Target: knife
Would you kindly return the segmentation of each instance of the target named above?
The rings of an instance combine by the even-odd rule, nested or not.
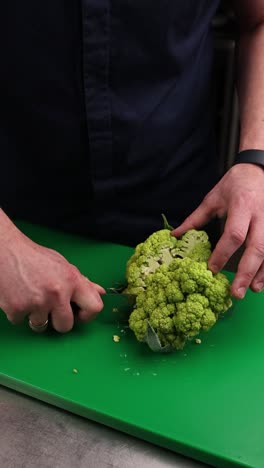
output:
[[[131,294],[121,293],[122,289],[110,288],[106,288],[106,293],[101,296],[104,304],[104,308],[98,315],[98,319],[103,319],[104,322],[117,322],[115,321],[128,322],[129,314],[132,312],[136,297],[135,295]],[[73,313],[76,317],[78,315],[79,307],[76,303],[72,302],[71,301],[71,305]]]
[[[135,301],[136,296],[131,294],[127,294],[119,292],[113,292],[113,289],[109,288],[110,289],[106,289],[107,292],[101,296],[104,304],[104,308],[98,317],[102,317],[103,321],[112,322],[128,322],[129,314],[132,312]]]

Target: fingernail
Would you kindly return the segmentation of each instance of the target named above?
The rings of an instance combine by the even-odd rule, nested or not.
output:
[[[239,287],[241,288],[238,288],[237,292],[239,297],[242,299],[245,295],[246,289],[243,287]]]
[[[258,284],[257,282],[256,289],[259,293],[260,292],[263,290],[264,284],[263,282],[259,282]]]
[[[214,264],[212,264],[211,266],[210,264],[210,269],[215,273],[219,271],[219,269],[218,265]]]

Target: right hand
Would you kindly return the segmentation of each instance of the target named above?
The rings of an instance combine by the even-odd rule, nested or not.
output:
[[[102,287],[82,275],[76,267],[71,264],[61,255],[55,251],[36,244],[19,231],[7,218],[7,228],[0,223],[0,307],[5,313],[9,321],[15,324],[20,323],[27,315],[35,326],[42,324],[50,317],[54,329],[62,333],[70,331],[74,324],[74,317],[70,302],[76,303],[79,308],[77,319],[86,322],[91,320],[104,308],[101,296],[105,291]],[[10,225],[8,230],[8,220]]]

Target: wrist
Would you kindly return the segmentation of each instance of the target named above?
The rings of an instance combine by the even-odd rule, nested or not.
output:
[[[18,235],[20,232],[15,225],[5,213],[0,207],[0,242],[2,247],[3,243],[10,242],[14,239],[16,240]]]

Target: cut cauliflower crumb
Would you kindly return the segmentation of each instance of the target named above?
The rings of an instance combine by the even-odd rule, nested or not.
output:
[[[119,338],[121,337],[117,335],[113,335],[113,341],[117,343],[119,342],[121,338]]]

